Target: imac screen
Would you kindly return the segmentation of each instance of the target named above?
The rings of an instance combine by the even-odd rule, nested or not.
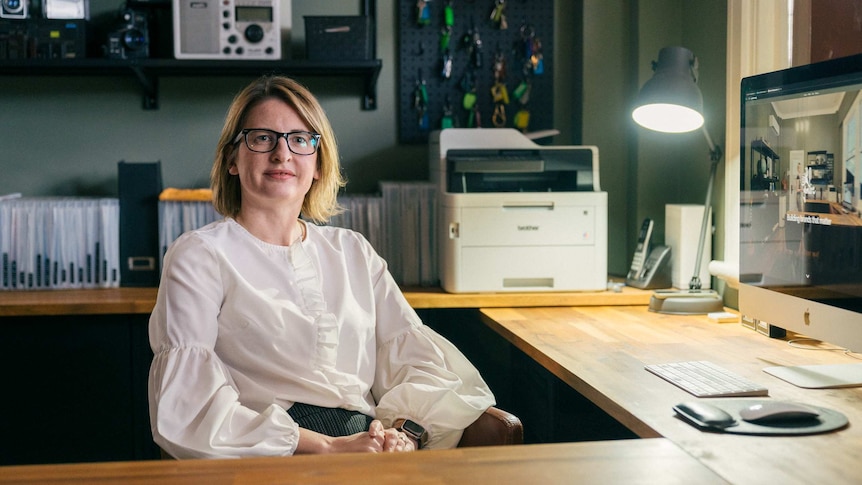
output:
[[[862,224],[860,190],[862,157],[862,55],[843,58],[745,78],[741,83],[740,234],[740,311],[745,316],[856,351],[862,351]]]

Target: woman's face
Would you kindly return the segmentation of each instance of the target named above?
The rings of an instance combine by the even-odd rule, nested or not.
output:
[[[278,137],[275,150],[265,153],[255,152],[249,149],[244,140],[239,140],[235,162],[229,167],[229,173],[239,177],[241,190],[243,211],[256,208],[269,209],[281,204],[295,206],[298,211],[314,179],[319,179],[317,159],[317,151],[310,155],[297,155],[288,149],[287,140],[283,137]],[[250,111],[245,125],[240,129],[266,129],[281,133],[310,130],[291,106],[279,99],[271,98],[261,102]]]

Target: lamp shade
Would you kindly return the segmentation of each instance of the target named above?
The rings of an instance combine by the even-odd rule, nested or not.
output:
[[[654,65],[654,76],[643,85],[631,116],[639,125],[652,130],[673,133],[688,132],[699,128],[704,124],[702,95],[696,83],[696,58],[690,50],[682,47],[666,47],[660,50],[658,61]]]

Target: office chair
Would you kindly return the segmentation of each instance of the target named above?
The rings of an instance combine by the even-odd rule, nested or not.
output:
[[[486,410],[480,417],[465,429],[457,447],[514,445],[523,443],[523,427],[519,418],[512,414],[492,406]],[[174,458],[160,448],[161,459],[170,460]]]
[[[519,418],[508,412],[495,407],[490,407],[473,423],[466,428],[457,447],[514,445],[523,443],[523,426]]]

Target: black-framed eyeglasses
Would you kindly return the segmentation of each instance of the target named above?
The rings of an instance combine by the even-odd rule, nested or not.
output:
[[[318,147],[321,134],[304,131],[279,132],[267,129],[254,128],[252,129],[243,129],[235,138],[234,143],[238,143],[243,138],[248,149],[254,152],[263,153],[267,153],[272,151],[276,148],[279,138],[285,138],[288,148],[293,153],[299,155],[310,155],[315,153]]]

